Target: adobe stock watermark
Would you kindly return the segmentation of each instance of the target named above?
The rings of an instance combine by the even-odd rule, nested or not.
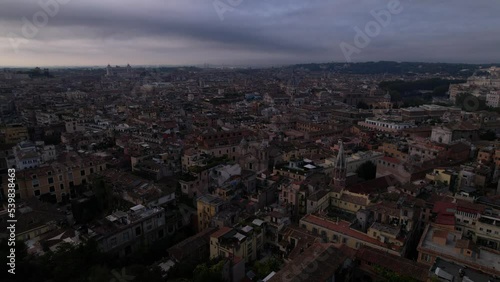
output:
[[[24,17],[22,19],[22,24],[20,30],[20,34],[13,32],[9,32],[7,35],[9,39],[11,45],[15,53],[19,53],[19,48],[21,44],[25,44],[31,39],[35,38],[38,34],[41,28],[45,27],[49,23],[49,19],[55,17],[59,12],[62,5],[68,4],[72,0],[39,0],[38,3],[40,10],[36,11],[30,18]]]
[[[341,42],[339,46],[347,62],[352,62],[352,55],[361,53],[361,50],[367,47],[371,42],[372,38],[377,37],[381,33],[382,29],[386,27],[390,24],[393,15],[400,14],[403,10],[400,0],[390,0],[387,4],[386,9],[376,10],[372,10],[370,13],[374,20],[367,22],[363,30],[357,26],[353,28],[356,33],[353,40],[353,44],[345,42]]]
[[[315,252],[321,252],[317,258],[307,257],[304,258],[300,265],[293,264],[289,270],[282,275],[281,281],[286,282],[292,282],[311,281],[311,275],[315,272],[322,271],[319,268],[319,262],[323,262],[328,260],[331,256],[335,255],[335,250],[331,247],[327,248],[324,250],[320,247],[313,246]]]
[[[128,275],[125,268],[122,268],[120,273],[116,270],[114,268],[111,272],[113,276],[113,278],[109,281],[112,282],[125,282],[134,281],[134,280],[136,277],[132,275]]]
[[[468,112],[471,112],[478,111],[480,107],[480,103],[478,98],[476,96],[470,95],[465,98],[463,102],[463,109]]]
[[[221,21],[224,21],[224,14],[227,12],[231,12],[235,10],[235,8],[236,8],[242,4],[244,0],[214,0],[213,2],[213,6],[218,16]]]

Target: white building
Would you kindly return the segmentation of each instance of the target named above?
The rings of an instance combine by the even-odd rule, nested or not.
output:
[[[50,125],[56,123],[58,123],[60,120],[58,116],[56,114],[52,113],[38,111],[37,113],[36,111],[36,118],[37,124],[42,125]]]
[[[375,165],[377,165],[379,159],[382,159],[384,155],[382,152],[372,151],[368,151],[364,152],[360,152],[353,154],[346,159],[347,174],[355,173],[360,166],[366,162],[371,161]],[[331,167],[334,165],[336,158],[325,159],[325,167]]]
[[[487,106],[496,108],[499,107],[500,107],[500,91],[492,91],[486,95],[486,102]]]
[[[22,170],[24,169],[37,167],[42,164],[49,161],[54,160],[57,158],[56,150],[54,145],[45,145],[43,141],[34,143],[28,141],[24,141],[13,147],[13,151],[15,160],[15,166],[17,170]]]
[[[416,126],[412,123],[408,122],[401,122],[388,120],[367,118],[363,121],[358,122],[358,126],[359,125],[363,127],[375,130],[387,132],[395,132],[400,131],[404,129],[415,127]]]

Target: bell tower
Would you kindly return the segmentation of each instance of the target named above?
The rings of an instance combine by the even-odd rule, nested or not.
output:
[[[346,184],[346,168],[347,168],[345,155],[343,143],[341,139],[340,138],[338,143],[339,147],[339,151],[335,162],[333,174],[333,178],[332,182],[334,187],[343,188],[345,188]]]

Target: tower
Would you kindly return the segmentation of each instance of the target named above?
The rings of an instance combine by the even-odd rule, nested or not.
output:
[[[107,72],[107,76],[111,76],[111,67],[108,63],[107,69],[106,67]]]
[[[333,186],[336,187],[341,188],[345,188],[346,184],[346,168],[347,168],[345,155],[343,143],[341,139],[339,139],[339,151],[335,162],[333,174]]]

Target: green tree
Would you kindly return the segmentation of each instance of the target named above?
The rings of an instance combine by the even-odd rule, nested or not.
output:
[[[108,282],[114,278],[111,275],[111,271],[107,266],[99,265],[95,265],[90,268],[87,280],[89,282]]]
[[[360,109],[369,109],[370,107],[369,105],[362,101],[359,101],[357,104],[357,108]]]
[[[207,281],[216,282],[224,282],[222,270],[224,266],[225,260],[223,259],[216,263],[212,262],[199,264],[194,270],[193,275],[193,282],[203,282]]]
[[[126,273],[131,276],[134,277],[134,281],[162,282],[164,281],[162,277],[162,275],[161,271],[158,267],[150,268],[147,267],[143,265],[137,264],[126,268],[127,272]]]
[[[96,177],[92,182],[92,191],[95,195],[97,199],[98,203],[99,211],[103,212],[111,210],[113,207],[114,199],[112,187],[106,183],[104,179],[101,177]]]
[[[254,266],[254,270],[257,276],[257,277],[261,279],[266,277],[270,273],[273,271],[278,271],[280,268],[280,262],[276,258],[272,257],[263,262],[259,261],[255,262]]]
[[[494,131],[490,130],[489,130],[481,134],[480,135],[480,139],[483,140],[492,141],[496,140],[496,133]]]
[[[376,176],[376,165],[372,162],[371,161],[367,161],[359,166],[356,172],[358,176],[359,177],[365,180],[367,180],[374,179]]]

